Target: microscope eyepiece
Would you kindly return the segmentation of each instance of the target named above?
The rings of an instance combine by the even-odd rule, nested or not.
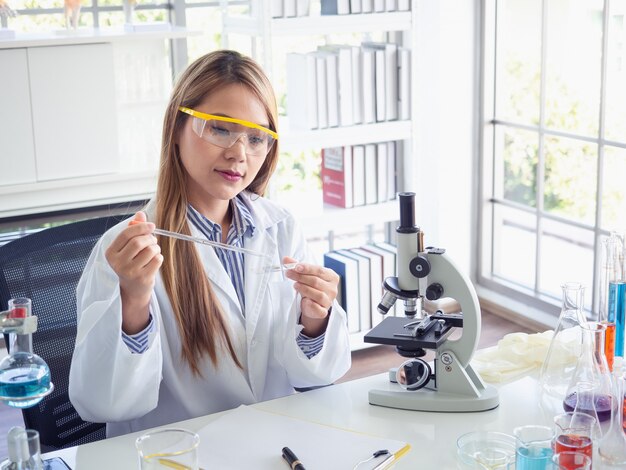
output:
[[[402,233],[415,233],[419,231],[419,229],[415,224],[415,193],[411,192],[402,192],[398,194],[400,209],[400,224],[397,229],[397,232]]]

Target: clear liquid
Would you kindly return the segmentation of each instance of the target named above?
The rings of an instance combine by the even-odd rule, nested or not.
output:
[[[32,365],[0,370],[0,396],[10,398],[4,402],[12,407],[21,408],[27,408],[40,402],[43,398],[41,397],[28,400],[23,399],[41,394],[48,390],[50,386],[50,375],[49,368],[44,365]],[[20,400],[10,400],[11,397],[16,398],[20,398]]]

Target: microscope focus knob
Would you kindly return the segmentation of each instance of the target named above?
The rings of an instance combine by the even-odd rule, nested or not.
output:
[[[409,270],[411,274],[417,278],[424,278],[430,273],[431,267],[429,260],[425,257],[418,255],[410,261],[409,266]]]
[[[432,283],[434,284],[429,285],[426,290],[426,298],[431,301],[433,301],[437,300],[443,296],[444,290],[443,286],[439,283]]]

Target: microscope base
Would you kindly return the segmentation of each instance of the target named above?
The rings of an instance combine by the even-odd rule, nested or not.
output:
[[[369,404],[408,410],[439,412],[477,412],[489,410],[495,408],[499,405],[499,393],[492,385],[486,385],[479,397],[441,392],[425,388],[415,391],[404,390],[398,384],[389,384],[390,390],[369,390]]]

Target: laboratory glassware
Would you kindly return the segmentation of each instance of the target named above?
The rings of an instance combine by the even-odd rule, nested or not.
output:
[[[141,470],[156,470],[161,469],[165,470],[173,468],[183,470],[198,470],[198,460],[197,449],[199,445],[200,437],[194,432],[180,428],[168,428],[149,432],[137,438],[135,444],[139,457]]]
[[[626,468],[626,434],[624,430],[624,395],[626,391],[626,381],[624,377],[615,377],[614,389],[617,405],[613,409],[610,428],[600,441],[598,447],[598,453],[603,464],[614,466],[619,466],[616,468]]]
[[[592,458],[584,454],[577,452],[566,451],[555,453],[552,458],[553,470],[591,470]]]
[[[610,304],[609,300],[611,289],[614,288],[616,280],[620,278],[619,270],[618,255],[621,251],[621,242],[619,236],[613,231],[610,236],[602,242],[602,268],[600,274],[600,296],[598,321],[606,326],[605,341],[605,352],[608,366],[612,371],[615,352],[615,335],[616,331],[615,322],[615,308],[613,304],[609,309]],[[614,299],[615,291],[613,293],[611,299]]]
[[[543,392],[562,400],[576,368],[576,359],[580,355],[582,340],[582,334],[581,325],[586,325],[586,319],[583,310],[584,286],[576,282],[568,282],[561,285],[563,293],[562,307],[557,326],[555,330],[545,358],[540,371],[540,381]]]
[[[13,407],[20,408],[27,408],[35,405],[53,390],[53,385],[50,379],[50,371],[48,366],[42,358],[33,353],[32,342],[32,334],[36,329],[36,320],[33,316],[31,300],[27,298],[16,298],[8,300],[8,311],[2,313],[7,315],[2,322],[2,330],[9,333],[9,347],[10,355],[4,358],[0,363],[0,400]],[[16,324],[27,322],[28,327],[11,327],[12,322]]]
[[[460,469],[475,469],[504,470],[509,468],[509,465],[514,463],[515,459],[516,442],[513,436],[505,433],[490,431],[475,431],[464,434],[457,439],[457,456]]]
[[[612,389],[612,378],[606,360],[604,352],[604,344],[605,326],[597,322],[589,322],[581,327],[582,333],[582,344],[581,353],[574,372],[567,389],[563,403],[564,411],[578,411],[597,416],[599,423],[605,422],[610,418],[612,408],[614,404]]]
[[[515,466],[516,470],[548,470],[551,466],[551,461],[553,453],[552,444],[554,432],[549,426],[537,425],[525,425],[514,428],[513,433],[516,439],[516,453]]]
[[[236,252],[263,258],[268,260],[271,258],[268,254],[236,246],[226,244],[202,238],[157,228],[154,228],[153,234],[191,242],[210,246]],[[261,273],[277,272],[289,270],[294,268],[298,263],[282,263],[284,264],[272,265],[273,264],[262,265],[254,271],[256,272]],[[131,220],[128,225],[134,225],[140,223],[139,221]]]
[[[626,275],[625,256],[626,247],[624,244],[625,240],[621,240],[619,237],[615,236],[616,242],[611,252],[612,260],[611,259],[612,271],[610,274],[608,285],[608,316],[615,324],[615,345],[614,356],[624,357],[624,333],[626,310]]]
[[[595,417],[578,411],[560,413],[554,417],[554,428],[555,432],[554,441],[554,447],[555,453],[566,452],[574,452],[581,453],[593,458],[593,440],[596,435],[597,429],[597,421]]]
[[[4,461],[0,463],[0,470],[44,470],[44,464],[41,457],[40,448],[39,434],[36,430],[26,429],[20,426],[15,426],[10,429],[7,435],[7,448],[8,458]]]

